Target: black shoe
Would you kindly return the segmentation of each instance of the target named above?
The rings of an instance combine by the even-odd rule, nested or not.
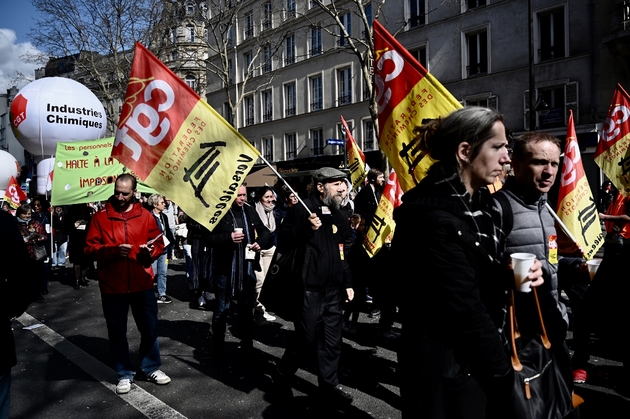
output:
[[[77,279],[74,283],[73,287],[75,290],[79,290],[80,288],[80,281],[78,280]]]
[[[320,387],[321,394],[324,399],[328,402],[337,403],[343,403],[348,404],[353,402],[353,396],[343,388],[340,384],[335,386],[330,386]]]
[[[291,377],[283,374],[276,368],[272,376],[273,387],[272,391],[272,395],[275,401],[285,401],[289,400],[293,398],[293,394],[291,386]]]
[[[372,310],[368,315],[369,318],[379,318],[381,313],[379,309],[374,309],[376,310]]]
[[[89,283],[87,279],[85,278],[83,278],[78,281],[79,285],[80,286],[85,287],[89,287]]]

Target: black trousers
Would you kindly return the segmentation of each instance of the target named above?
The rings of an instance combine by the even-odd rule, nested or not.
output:
[[[318,381],[320,386],[335,386],[339,384],[337,375],[342,343],[342,290],[338,288],[329,288],[318,291],[305,291],[301,319],[295,322],[295,333],[293,341],[286,350],[277,369],[284,375],[289,376],[295,374],[305,356],[309,355],[311,350],[316,346],[317,350],[318,370]]]

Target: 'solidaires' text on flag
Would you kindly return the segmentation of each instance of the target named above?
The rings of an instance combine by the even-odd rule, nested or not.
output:
[[[343,116],[341,116],[341,122],[346,134],[346,144],[348,168],[349,168],[352,188],[356,190],[360,186],[361,186],[367,175],[367,172],[364,153],[360,150],[353,137]]]
[[[615,90],[609,109],[608,115],[601,133],[599,139],[598,145],[594,154],[594,160],[619,191],[626,196],[630,193],[630,154],[629,150],[630,142],[630,97],[619,83]]]
[[[259,152],[195,92],[140,43],[136,43],[135,55],[112,155],[134,172],[149,185],[178,204],[187,214],[211,231],[230,208],[240,186],[259,156]]]
[[[422,125],[424,119],[434,119],[445,116],[463,106],[376,20],[373,23],[375,52],[374,63],[374,83],[378,108],[379,134],[379,145],[396,171],[402,189],[406,192],[420,182],[433,162],[431,158],[419,149],[413,133],[414,127]]]
[[[573,114],[571,110],[567,130],[566,143],[561,176],[557,211],[558,216],[571,234],[586,259],[592,259],[604,242],[596,203],[585,175],[573,119]]]

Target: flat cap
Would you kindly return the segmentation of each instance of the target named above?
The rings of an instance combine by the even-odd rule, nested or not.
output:
[[[344,179],[348,176],[343,172],[337,169],[330,167],[323,167],[313,172],[312,176],[315,183],[324,183],[336,179]]]

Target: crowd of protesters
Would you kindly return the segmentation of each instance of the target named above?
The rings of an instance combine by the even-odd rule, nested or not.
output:
[[[338,370],[344,332],[348,337],[362,333],[359,323],[361,312],[379,318],[378,339],[397,343],[403,417],[468,418],[515,418],[510,401],[513,373],[504,333],[508,295],[513,291],[507,254],[525,249],[537,256],[528,276],[539,296],[557,357],[570,384],[586,382],[589,365],[588,343],[591,331],[602,332],[593,313],[605,311],[602,302],[613,298],[620,285],[613,274],[626,255],[630,212],[622,195],[603,187],[599,218],[608,226],[607,255],[599,273],[590,284],[583,259],[558,256],[553,220],[543,207],[560,165],[560,141],[545,133],[530,133],[516,139],[512,157],[502,115],[488,108],[466,107],[445,118],[428,122],[414,131],[418,147],[437,161],[422,181],[403,196],[403,204],[395,210],[396,234],[374,257],[365,250],[366,232],[377,210],[386,180],[383,171],[373,168],[355,197],[347,173],[327,166],[313,172],[311,186],[301,194],[284,184],[251,188],[242,183],[231,207],[212,232],[186,214],[166,196],[137,194],[135,178],[121,175],[108,202],[51,208],[45,197],[36,197],[16,209],[15,216],[37,284],[37,302],[43,302],[52,276],[60,273],[78,291],[98,277],[112,355],[118,375],[117,393],[129,393],[136,373],[128,351],[126,319],[130,307],[141,332],[140,368],[147,379],[163,386],[171,380],[161,369],[158,339],[157,305],[173,302],[166,293],[168,262],[183,259],[191,309],[212,310],[212,350],[219,360],[223,350],[229,310],[236,314],[243,358],[248,359],[253,349],[253,328],[266,326],[281,317],[294,323],[295,334],[272,376],[274,396],[281,401],[292,397],[292,379],[303,358],[317,351],[319,396],[336,403],[351,403],[354,397],[339,383]],[[570,322],[561,292],[571,296],[577,340],[573,361],[565,338]],[[534,315],[525,309],[518,319],[521,331],[527,334]],[[531,296],[516,294],[515,304],[527,304]],[[505,166],[512,163],[515,174],[505,181]],[[386,269],[394,264],[398,268],[393,279]],[[612,314],[625,319],[619,310]]]

